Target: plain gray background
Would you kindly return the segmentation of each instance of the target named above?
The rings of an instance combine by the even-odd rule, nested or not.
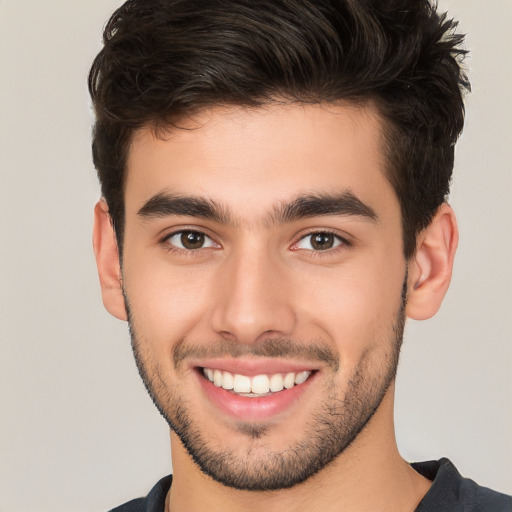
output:
[[[92,207],[100,194],[90,158],[90,135],[92,119],[86,87],[87,70],[100,45],[102,26],[119,1],[109,0],[0,0],[0,280],[0,512],[45,512],[105,510],[128,499],[146,493],[156,480],[171,470],[167,427],[147,397],[132,361],[126,325],[108,316],[102,307],[91,246]],[[408,324],[397,389],[397,436],[404,456],[411,461],[449,456],[464,474],[486,485],[512,494],[512,409],[511,392],[512,270],[511,160],[512,70],[510,26],[512,22],[511,0],[443,0],[440,5],[461,21],[472,56],[468,63],[474,92],[468,100],[466,129],[459,144],[451,202],[459,216],[461,238],[451,290],[440,313],[432,321]]]

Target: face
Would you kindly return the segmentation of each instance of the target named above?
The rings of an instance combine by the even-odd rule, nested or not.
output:
[[[403,330],[406,264],[403,257],[399,203],[384,174],[384,162],[380,144],[381,122],[373,109],[345,105],[311,106],[287,105],[251,109],[234,108],[213,109],[157,139],[149,128],[137,132],[127,158],[126,217],[122,270],[123,290],[138,368],[155,403],[200,469],[223,484],[240,489],[267,490],[289,487],[303,481],[341,455],[374,415],[394,377]]]

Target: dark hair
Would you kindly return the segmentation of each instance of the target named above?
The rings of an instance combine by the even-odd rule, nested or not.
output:
[[[464,115],[463,92],[470,87],[461,65],[463,35],[455,33],[457,23],[436,12],[437,7],[423,0],[129,0],[112,15],[104,31],[104,47],[94,61],[89,77],[89,87],[96,115],[93,137],[93,158],[121,250],[124,225],[124,185],[126,157],[134,130],[148,125],[157,129],[175,126],[186,117],[211,105],[228,104],[252,107],[276,101],[316,103],[338,101],[373,102],[385,121],[384,146],[387,164],[387,177],[394,188],[401,206],[405,257],[414,255],[416,235],[428,225],[439,206],[446,200],[452,175],[455,142],[463,127]]]

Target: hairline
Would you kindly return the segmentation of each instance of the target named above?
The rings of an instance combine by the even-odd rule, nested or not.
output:
[[[384,115],[379,99],[373,95],[364,96],[363,94],[353,97],[341,97],[334,100],[310,99],[289,98],[284,95],[277,94],[265,99],[252,98],[252,103],[243,104],[239,102],[212,102],[184,112],[171,121],[156,117],[143,123],[139,126],[129,128],[130,135],[127,139],[122,171],[122,188],[120,192],[122,209],[120,217],[122,221],[121,226],[114,226],[112,217],[111,220],[118,245],[120,260],[122,257],[125,225],[126,221],[125,199],[128,170],[128,162],[131,148],[137,135],[144,130],[150,129],[155,137],[161,140],[166,140],[175,130],[193,130],[201,128],[205,123],[190,127],[186,126],[186,123],[208,112],[223,110],[227,113],[235,109],[254,111],[275,107],[280,107],[294,105],[305,107],[312,105],[328,106],[343,106],[367,112],[376,117],[379,124],[378,153],[382,160],[382,172],[391,187],[400,207],[400,215],[403,249],[405,255],[406,230],[402,201],[398,193],[392,172],[394,147],[392,140],[396,127],[394,123]]]

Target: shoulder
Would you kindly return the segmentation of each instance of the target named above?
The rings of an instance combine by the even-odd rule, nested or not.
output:
[[[166,496],[171,486],[172,480],[172,475],[168,475],[157,482],[145,498],[139,498],[132,500],[109,511],[110,512],[164,512],[165,502]]]
[[[462,477],[453,464],[448,459],[444,458],[437,461],[431,461],[411,464],[414,469],[433,482],[431,488],[420,503],[415,512],[511,512],[512,508],[512,497],[479,485],[471,479]]]

